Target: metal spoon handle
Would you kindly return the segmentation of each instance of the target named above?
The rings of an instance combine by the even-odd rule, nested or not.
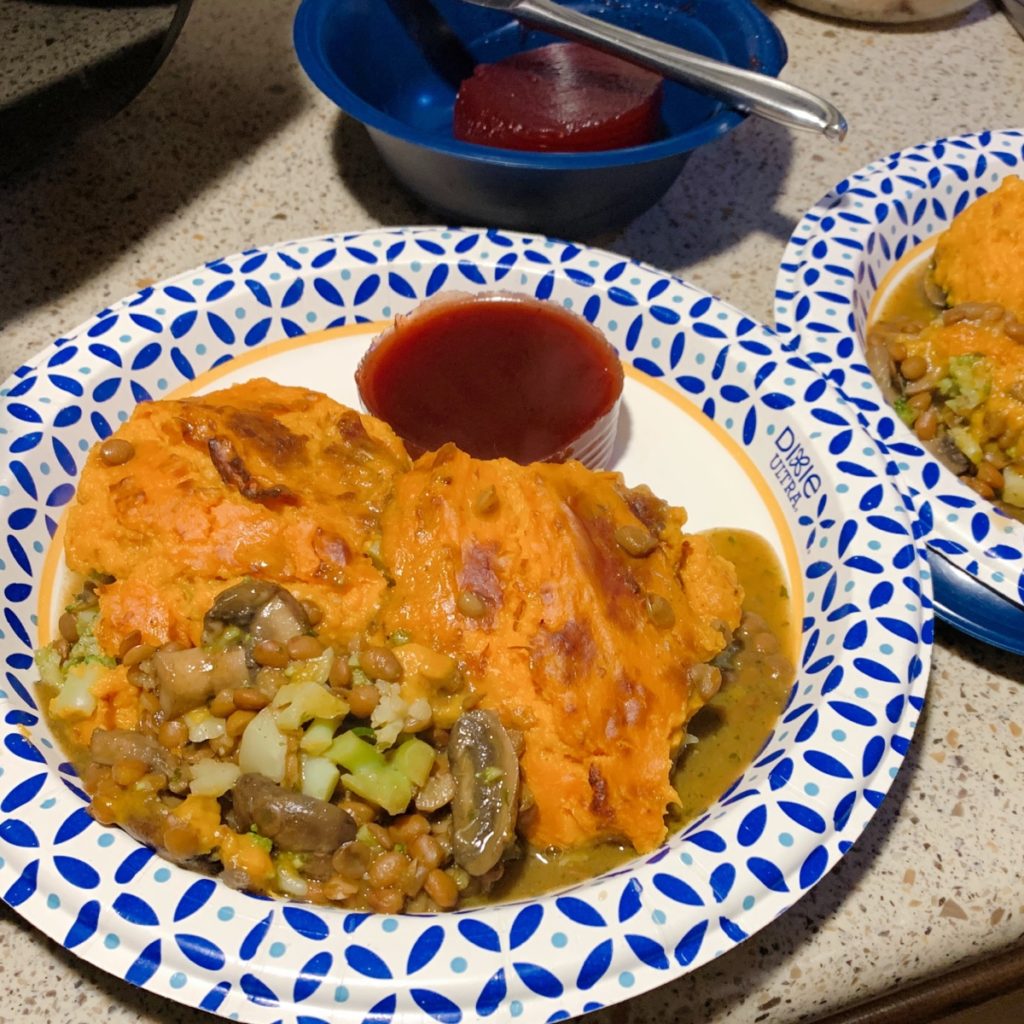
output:
[[[746,70],[699,55],[583,14],[547,0],[516,0],[500,5],[521,19],[559,34],[580,40],[639,64],[700,90],[717,96],[739,109],[790,127],[820,132],[833,141],[841,141],[847,133],[847,122],[839,110],[831,103],[805,90],[766,75]]]

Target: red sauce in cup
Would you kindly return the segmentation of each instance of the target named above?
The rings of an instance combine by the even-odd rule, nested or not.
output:
[[[461,294],[438,296],[402,318],[376,339],[357,370],[356,381],[367,411],[389,423],[405,442],[414,456],[450,442],[477,458],[507,457],[521,463],[577,458],[594,468],[607,464],[614,439],[624,375],[616,351],[593,325],[559,305],[513,294],[491,293],[473,296]]]
[[[556,43],[516,54],[495,63],[479,65],[461,85],[455,103],[453,130],[456,139],[488,146],[520,150],[576,152],[617,149],[651,142],[660,134],[660,105],[663,80],[659,75],[579,43]]]

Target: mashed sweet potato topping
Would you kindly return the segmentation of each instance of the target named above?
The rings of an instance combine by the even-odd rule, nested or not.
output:
[[[378,517],[393,488],[394,479],[411,465],[400,441],[385,423],[345,408],[319,393],[255,380],[205,397],[143,403],[117,432],[116,441],[129,444],[135,455],[123,463],[107,461],[97,445],[87,461],[67,526],[66,559],[73,572],[109,574],[116,581],[102,588],[103,609],[98,636],[105,650],[116,652],[123,639],[137,629],[147,643],[198,642],[203,614],[218,591],[248,575],[284,583],[298,598],[315,600],[323,611],[325,631],[344,641],[367,629],[386,591],[386,579],[367,552],[376,535]]]
[[[524,735],[523,774],[536,802],[532,813],[524,817],[520,828],[536,846],[570,847],[598,839],[625,839],[642,852],[653,848],[665,837],[664,812],[675,795],[668,778],[685,722],[711,695],[692,683],[691,671],[720,653],[739,622],[742,595],[732,565],[712,552],[707,538],[683,535],[684,511],[667,507],[645,490],[628,491],[619,474],[591,472],[578,463],[518,465],[507,460],[477,461],[451,446],[420,458],[411,472],[401,476],[383,518],[382,557],[396,583],[383,610],[386,631],[402,628],[424,635],[434,647],[457,656],[488,706]]]
[[[998,188],[975,200],[955,218],[936,244],[934,260],[934,280],[946,292],[947,304],[952,307],[969,302],[998,303],[1024,320],[1024,232],[1024,181],[1013,174],[1004,179]]]
[[[670,781],[692,715],[715,694],[732,657],[767,627],[746,616],[735,568],[704,536],[685,534],[686,514],[611,472],[592,472],[578,463],[519,465],[506,459],[479,461],[449,445],[412,463],[390,427],[311,391],[256,380],[202,397],[146,403],[88,458],[66,528],[66,562],[88,582],[61,619],[60,637],[37,655],[42,677],[57,692],[49,707],[72,745],[99,820],[120,824],[174,860],[218,864],[229,884],[387,912],[446,909],[494,884],[524,839],[536,849],[568,850],[621,841],[644,853],[664,840],[666,811],[679,799]],[[754,649],[775,650],[764,633]]]

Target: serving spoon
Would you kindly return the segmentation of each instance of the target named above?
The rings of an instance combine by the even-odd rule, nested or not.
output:
[[[805,90],[767,75],[735,67],[580,13],[549,0],[463,0],[478,6],[507,12],[518,19],[565,37],[576,39],[645,67],[723,100],[737,109],[789,127],[820,132],[833,142],[842,141],[847,131],[847,120],[833,104]]]

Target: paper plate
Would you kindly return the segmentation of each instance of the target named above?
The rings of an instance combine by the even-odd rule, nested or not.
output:
[[[0,895],[26,919],[75,953],[128,981],[189,1005],[253,1022],[557,1020],[629,998],[709,961],[773,920],[819,880],[852,845],[883,798],[907,750],[926,687],[932,628],[928,573],[908,509],[887,478],[885,458],[857,426],[854,408],[799,360],[788,360],[766,328],[681,281],[613,255],[545,239],[503,233],[424,229],[341,235],[257,249],[208,264],[105,309],[18,370],[5,388],[0,439],[8,454],[0,497],[7,526],[0,575],[6,600],[0,647],[6,680],[0,689]],[[119,830],[100,827],[86,813],[84,793],[38,708],[31,653],[53,617],[60,558],[50,543],[89,447],[149,398],[213,387],[258,374],[311,385],[352,401],[351,369],[381,322],[443,289],[495,289],[523,291],[574,308],[599,326],[618,348],[629,370],[616,468],[690,508],[692,526],[745,525],[763,532],[780,554],[801,612],[799,675],[778,722],[752,764],[708,812],[655,852],[611,873],[542,898],[433,916],[376,916],[248,896],[162,860]]]
[[[865,364],[862,344],[870,303],[887,275],[914,248],[944,232],[953,217],[977,197],[997,187],[1006,175],[1024,172],[1024,133],[1015,129],[963,135],[918,145],[871,163],[839,183],[803,217],[788,244],[777,279],[775,298],[776,328],[787,350],[796,350],[839,387],[859,411],[866,428],[891,454],[893,472],[917,505],[921,531],[929,547],[958,568],[1015,604],[1024,603],[1024,525],[1008,517],[965,485],[922,446],[910,429],[891,411]],[[992,631],[991,601],[982,602],[964,581],[954,588],[936,582],[937,611],[967,632],[1024,654],[1024,623],[1014,607],[998,607],[1001,621],[1018,622],[1017,629]]]

